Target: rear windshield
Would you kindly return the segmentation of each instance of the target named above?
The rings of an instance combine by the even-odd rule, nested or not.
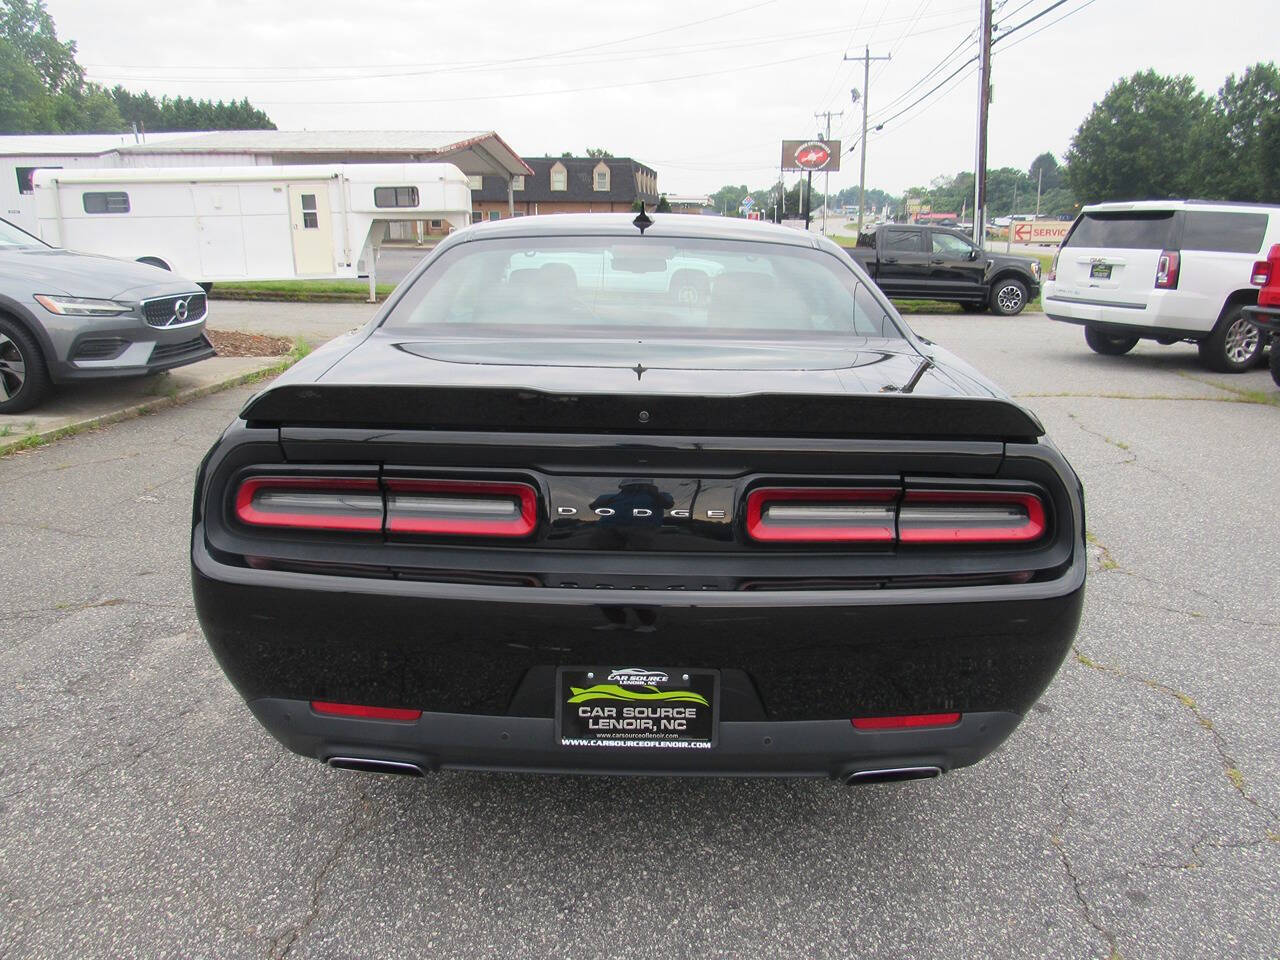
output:
[[[868,337],[902,338],[902,333],[879,301],[840,257],[823,251],[780,244],[712,239],[663,239],[638,235],[632,237],[537,237],[476,240],[451,247],[425,270],[383,322],[385,327],[427,336],[614,337],[634,334],[738,339]]]
[[[1163,250],[1171,247],[1174,227],[1174,212],[1086,213],[1080,218],[1064,243],[1064,247],[1140,249]]]

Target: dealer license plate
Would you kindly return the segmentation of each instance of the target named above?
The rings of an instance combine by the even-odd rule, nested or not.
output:
[[[708,749],[715,745],[718,719],[719,672],[712,670],[636,667],[560,667],[557,677],[557,722],[562,745],[572,747],[663,748]]]
[[[1090,275],[1090,279],[1110,280],[1112,275],[1112,264],[1095,262],[1091,264]]]

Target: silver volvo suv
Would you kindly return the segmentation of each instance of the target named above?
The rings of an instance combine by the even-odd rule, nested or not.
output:
[[[139,376],[196,362],[216,354],[205,333],[206,294],[194,284],[153,266],[56,249],[0,218],[0,414],[18,413],[38,405],[55,385],[99,378]]]

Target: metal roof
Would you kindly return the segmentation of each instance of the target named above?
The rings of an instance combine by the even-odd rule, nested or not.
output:
[[[53,156],[95,156],[128,147],[140,146],[131,132],[116,134],[74,134],[14,135],[0,136],[0,156],[48,155]],[[200,135],[190,132],[171,132],[147,135],[147,145],[170,144],[175,141]]]
[[[143,144],[126,144],[121,149],[122,154],[307,154],[407,154],[403,159],[447,161],[455,164],[468,174],[529,175],[533,172],[494,131],[305,131],[251,130],[198,133],[184,138],[179,142],[150,142]]]

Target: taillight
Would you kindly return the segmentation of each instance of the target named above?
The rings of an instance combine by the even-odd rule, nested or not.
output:
[[[403,722],[415,722],[422,716],[422,710],[348,704],[313,700],[310,704],[312,710],[320,714],[350,718]]]
[[[1026,543],[1038,540],[1047,530],[1045,502],[1035,493],[1020,491],[965,490],[899,490],[895,488],[759,488],[747,494],[746,533],[757,542],[952,544]]]
[[[850,721],[857,730],[884,730],[915,729],[929,727],[952,726],[960,722],[961,716],[960,712],[855,718]]]
[[[898,537],[901,542],[921,544],[958,543],[1001,543],[1028,542],[1038,539],[1046,530],[1046,517],[1043,502],[1034,494],[1021,492],[922,490],[907,492],[898,513]]]
[[[333,477],[281,477],[265,476],[245,479],[237,491],[234,513],[241,522],[253,526],[319,530],[380,532],[383,524],[383,501],[377,478]]]
[[[1176,289],[1178,285],[1180,262],[1180,253],[1173,251],[1163,251],[1159,257],[1154,287],[1161,289]]]
[[[1264,260],[1255,262],[1252,269],[1250,281],[1254,286],[1264,287],[1270,282],[1271,272],[1271,266],[1269,261]]]
[[[752,539],[764,542],[893,542],[895,511],[898,490],[885,488],[761,488],[751,492],[747,499],[746,531]]]
[[[499,537],[524,537],[533,532],[537,524],[537,494],[528,484],[505,482],[399,479],[387,478],[385,482],[387,490],[387,531],[396,533]]]

